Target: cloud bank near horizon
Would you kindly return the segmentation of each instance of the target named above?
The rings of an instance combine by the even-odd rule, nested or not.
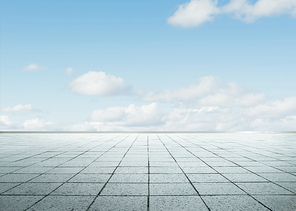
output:
[[[86,117],[84,122],[76,123],[68,125],[61,125],[52,121],[36,118],[25,120],[22,124],[12,120],[7,116],[1,115],[1,128],[7,130],[66,130],[83,131],[96,130],[100,131],[117,130],[121,131],[132,130],[181,131],[242,131],[246,130],[267,131],[296,130],[296,97],[291,97],[274,100],[269,100],[265,94],[260,92],[255,92],[247,89],[234,82],[221,83],[221,79],[215,76],[206,76],[197,80],[197,82],[186,87],[158,92],[151,91],[138,96],[137,103],[132,103],[127,106],[110,107],[103,109],[94,110]],[[100,96],[126,92],[126,86],[121,78],[101,72],[90,72],[80,76],[74,80],[74,84],[84,92],[90,91],[84,95],[96,94]],[[16,115],[20,115],[33,110],[31,104],[23,106],[22,104],[15,106],[2,109],[2,111]],[[90,83],[95,83],[95,86],[83,86],[90,77]]]
[[[173,15],[168,18],[167,22],[172,25],[187,28],[193,27],[197,27],[201,25],[206,22],[214,21],[216,16],[223,15],[227,15],[233,18],[241,21],[247,23],[251,23],[261,18],[266,17],[270,17],[284,15],[289,15],[292,17],[296,18],[296,0],[258,0],[255,4],[251,4],[248,0],[230,0],[230,2],[222,6],[217,6],[219,0],[192,0],[184,4],[180,5]]]

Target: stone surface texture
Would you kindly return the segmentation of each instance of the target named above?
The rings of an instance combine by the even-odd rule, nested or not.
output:
[[[39,210],[146,210],[209,210],[214,211],[247,210],[260,210],[287,211],[296,210],[296,133],[150,133],[129,133],[0,133],[0,211]]]

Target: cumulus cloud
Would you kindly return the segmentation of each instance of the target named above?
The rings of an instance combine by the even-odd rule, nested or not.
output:
[[[29,64],[29,65],[24,67],[23,70],[24,71],[43,71],[47,69],[47,68],[43,66],[39,66],[38,64],[34,64],[33,63]]]
[[[0,127],[1,131],[3,129],[9,129],[7,130],[13,129],[17,129],[17,123],[10,120],[10,118],[8,116],[0,115]]]
[[[227,4],[218,8],[217,4],[218,0],[192,0],[189,2],[179,6],[177,10],[172,16],[167,19],[168,23],[172,25],[184,27],[190,27],[199,26],[204,23],[209,21],[213,21],[215,16],[224,14],[229,15],[235,18],[248,23],[253,22],[258,19],[264,17],[268,17],[281,15],[286,14],[296,17],[296,0],[258,0],[255,4],[251,4],[248,0],[232,0]]]
[[[144,102],[145,101],[170,102],[177,101],[191,100],[201,96],[209,93],[213,90],[220,80],[218,77],[212,76],[205,76],[207,77],[203,77],[198,80],[198,83],[190,85],[189,87],[179,89],[169,90],[163,91],[158,93],[152,92],[147,93],[143,98]]]
[[[204,23],[205,22],[211,21],[214,19],[214,15],[220,13],[219,7],[218,9],[216,5],[218,1],[216,0],[192,0],[189,2],[179,6],[176,12],[172,16],[167,19],[168,23],[172,25],[184,27],[189,27],[198,26]]]
[[[31,104],[25,105],[18,104],[20,105],[17,105],[13,107],[7,107],[2,109],[2,112],[8,113],[21,114],[26,114],[32,112],[30,111],[34,111],[33,106],[32,108]]]
[[[207,76],[199,79],[197,83],[184,88],[163,91],[158,93],[152,92],[146,94],[141,98],[145,101],[156,102],[195,102],[196,105],[201,106],[223,106],[227,107],[236,106],[254,106],[265,101],[265,95],[262,93],[255,93],[245,89],[234,82],[227,83],[225,88],[219,86],[221,81],[218,77],[212,76]]]
[[[50,121],[46,122],[42,119],[37,118],[33,119],[27,120],[23,123],[23,128],[26,130],[51,130],[55,129],[55,124],[52,122]]]
[[[237,84],[237,83],[233,82],[229,82],[231,83],[228,83],[226,88],[217,89],[213,90],[213,92],[208,95],[201,98],[197,100],[198,105],[209,106],[222,106],[226,107],[241,106],[248,107],[257,105],[265,101],[266,97],[263,93],[256,93],[250,92]]]
[[[130,86],[125,85],[124,81],[122,78],[111,75],[107,75],[103,72],[90,71],[90,72],[84,74],[80,76],[76,79],[69,83],[70,90],[78,94],[85,95],[110,96],[126,94],[130,92],[131,88]]]
[[[127,107],[113,107],[103,110],[99,110],[93,111],[90,117],[90,121],[93,122],[98,122],[110,125],[127,126],[145,126],[158,125],[162,123],[162,115],[163,115],[161,111],[158,107],[156,103],[151,103],[151,104],[138,107],[133,104],[132,104]]]
[[[70,68],[67,68],[63,71],[68,75],[72,75],[74,71],[73,68],[69,67]]]
[[[296,130],[296,98],[292,97],[279,100],[266,102],[262,102],[258,105],[252,105],[253,103],[246,102],[243,106],[237,108],[237,105],[223,106],[196,105],[196,106],[189,105],[188,107],[177,107],[164,111],[155,103],[153,103],[139,107],[132,104],[127,107],[114,107],[93,111],[88,120],[80,124],[73,125],[70,130],[101,130],[105,131],[120,130],[127,130],[177,131],[248,131],[252,130],[259,131],[275,131]]]
[[[278,100],[257,105],[258,106],[252,107],[247,109],[246,112],[249,116],[260,118],[276,118],[283,117],[291,115],[296,114],[296,97],[289,97],[291,98],[287,98],[280,100]]]

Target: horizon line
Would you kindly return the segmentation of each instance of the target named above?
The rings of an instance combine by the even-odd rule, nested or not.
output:
[[[0,133],[268,133],[296,133],[296,131],[1,131],[0,129]]]

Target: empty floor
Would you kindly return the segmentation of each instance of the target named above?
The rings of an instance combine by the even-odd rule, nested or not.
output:
[[[113,210],[200,210],[220,210],[225,211],[236,210],[285,210],[289,211],[296,210],[296,133],[260,134],[220,133],[139,133],[98,133],[84,134],[46,133],[36,134],[0,133],[0,210],[6,211],[13,210]]]

